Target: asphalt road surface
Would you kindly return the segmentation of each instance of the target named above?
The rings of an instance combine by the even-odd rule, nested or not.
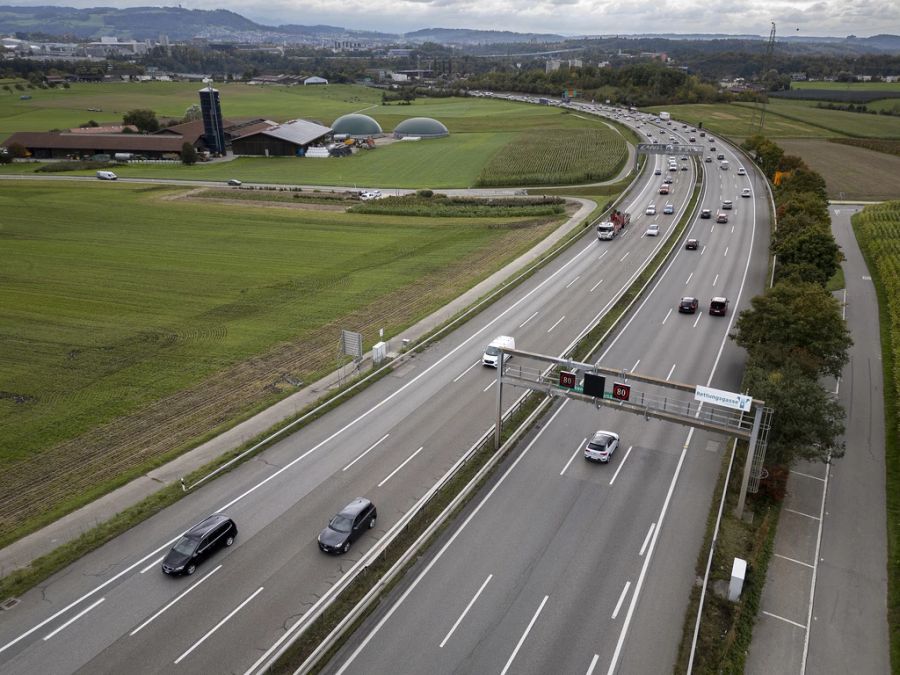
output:
[[[552,263],[486,311],[350,401],[226,475],[88,555],[23,596],[15,608],[0,614],[0,668],[4,673],[245,672],[426,493],[493,422],[496,372],[478,364],[484,347],[496,334],[515,335],[518,348],[559,355],[627,286],[642,265],[662,246],[684,209],[694,181],[694,169],[674,173],[674,216],[643,216],[648,201],[659,203],[657,176],[643,176],[625,206],[634,216],[624,236],[602,243],[590,232]],[[572,404],[561,410],[507,481],[529,492],[509,493],[505,483],[461,537],[479,537],[449,549],[457,563],[445,578],[454,592],[437,592],[426,617],[397,613],[420,637],[403,651],[437,654],[429,669],[446,669],[445,655],[454,655],[453,668],[469,669],[469,663],[501,668],[545,595],[548,599],[516,661],[517,669],[572,651],[565,664],[591,660],[591,652],[635,666],[669,661],[677,642],[698,545],[721,452],[721,439],[694,439],[685,454],[683,429],[591,412]],[[690,235],[701,238],[701,251],[681,252],[602,363],[704,384],[718,361],[713,387],[735,388],[742,358],[736,349],[719,350],[733,314],[762,286],[765,269],[765,196],[750,179],[714,170],[703,201],[714,209],[721,196],[736,199],[729,225],[698,221]],[[163,576],[159,561],[180,533],[212,512],[226,512],[241,529],[234,546],[215,555],[189,579]],[[377,525],[340,558],[321,554],[314,538],[337,509],[361,494],[374,500],[380,513]],[[609,466],[586,466],[575,460],[559,475],[578,442],[600,424],[620,431],[624,446]],[[500,604],[478,600],[477,609],[491,607],[488,618],[473,610],[444,649],[433,639],[490,573],[498,574],[483,593],[502,593]],[[701,296],[701,307],[714,292],[733,298],[728,317],[667,315],[683,293]],[[399,661],[374,670],[372,648],[350,666],[363,672],[408,672]],[[631,583],[616,619],[608,618],[626,581]],[[650,220],[662,226],[659,238],[642,236]],[[735,198],[744,184],[755,187],[752,199]],[[401,639],[396,629],[377,633],[376,639]],[[624,621],[633,625],[627,640],[616,637]],[[504,391],[503,406],[508,406],[519,392]],[[472,636],[472,621],[483,627],[480,636]],[[754,262],[742,287],[751,249]],[[474,638],[483,648],[466,651]],[[540,498],[524,504],[521,494]],[[621,466],[615,486],[608,482]],[[655,562],[648,575],[641,565]]]

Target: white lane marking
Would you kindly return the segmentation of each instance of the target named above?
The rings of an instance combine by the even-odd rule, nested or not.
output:
[[[735,226],[733,224],[731,231],[733,234],[735,230]]]
[[[465,370],[462,373],[452,380],[453,384],[459,380],[468,373],[471,369],[475,367],[481,363],[480,359],[474,363]]]
[[[377,487],[382,487],[386,483],[397,473],[409,462],[423,450],[424,446],[422,446],[413,453],[405,460],[393,471],[385,478],[381,482],[377,484]]]
[[[642,359],[638,359],[635,363],[631,370],[631,372],[637,371],[636,370],[637,368],[641,360]]]
[[[655,523],[651,523],[646,536],[642,545],[639,552],[639,557],[643,556],[646,550],[646,549],[656,525]]]
[[[677,364],[677,363],[678,362],[674,363],[673,364],[666,378],[664,379],[669,380],[670,380],[675,369]]]
[[[630,454],[632,450],[633,446],[629,446],[628,450],[626,452],[625,456],[622,461],[619,465],[617,469],[609,483],[611,486],[615,481],[619,473],[622,469]]]
[[[719,274],[716,274],[716,275],[713,282],[713,287],[715,287],[719,277]]]
[[[246,605],[262,591],[264,587],[260,587],[232,611],[196,642],[186,651],[173,662],[178,664],[204,642]]]
[[[581,275],[577,276],[570,282],[565,287],[565,289],[569,289],[573,284],[577,282],[580,277],[580,276]]]
[[[611,619],[616,619],[629,589],[631,585],[631,581],[627,581],[621,593],[618,601],[615,607],[613,614],[611,615]]]
[[[492,578],[493,574],[489,574],[478,590],[475,594],[439,645],[439,648],[443,648],[467,614],[485,588]]]
[[[685,283],[686,286],[691,280],[693,276],[693,272],[691,272]]]
[[[667,313],[665,317],[662,322],[662,324],[665,324],[667,320],[670,316],[672,312],[672,309],[670,308]]]
[[[813,520],[820,520],[818,517],[785,507],[784,510]]]
[[[491,383],[486,386],[483,390],[483,392],[487,392],[490,388],[496,384],[496,379],[495,379],[491,381]]]
[[[84,615],[103,602],[106,598],[102,597],[78,613],[70,619],[52,631],[43,638],[45,642],[66,628]]]
[[[773,553],[774,556],[809,568],[814,570],[815,566],[814,565],[783,555],[777,553]]]
[[[599,654],[594,654],[588,669],[585,675],[592,675],[594,671],[596,665],[599,659]]]
[[[593,292],[599,285],[603,283],[603,279],[601,279],[591,288],[589,292]]]
[[[762,610],[762,613],[773,618],[775,618],[793,625],[806,631],[807,626],[791,620],[769,612]]]
[[[382,627],[394,614],[427,574],[440,559],[457,538],[477,515],[491,497],[495,493],[553,422],[570,400],[566,398],[548,422],[538,432],[512,464],[504,473],[487,494],[438,552],[430,561],[425,568],[403,593],[360,644],[351,654],[338,671],[336,675],[342,675]]]
[[[133,636],[157,618],[167,610],[209,578],[223,566],[220,564],[203,577],[164,606],[136,628],[128,634]]]
[[[608,249],[606,250],[604,250],[602,254],[598,257],[598,260],[602,259],[609,251]]]
[[[651,541],[647,556],[642,567],[616,647],[608,669],[608,675],[614,675],[640,594],[643,584],[662,525],[683,465],[694,430],[692,427],[689,431],[657,522],[658,524]],[[748,275],[755,238],[756,222],[755,214],[756,206],[754,201],[751,222],[751,239],[735,306],[739,306]],[[732,312],[707,381],[706,386],[710,386],[724,350],[736,313]],[[614,339],[604,352],[601,358],[611,349],[616,340]],[[633,315],[632,319],[638,314],[647,300],[645,300]],[[665,275],[663,275],[653,290],[661,283]]]
[[[524,327],[528,322],[536,316],[540,312],[536,311],[526,319],[523,323],[518,326],[520,329]]]
[[[561,477],[565,472],[571,463],[588,441],[586,436],[581,443],[576,447],[575,451],[563,468],[560,472]]]
[[[367,454],[391,435],[388,433],[381,438],[373,444],[361,454],[342,469],[342,471],[346,471]]]
[[[549,597],[548,595],[545,595],[543,599],[524,632],[501,672],[501,675],[506,675],[513,661],[531,630]]]
[[[715,229],[715,228],[714,224],[711,228],[710,233],[713,233]]]
[[[622,262],[627,258],[630,253],[630,251],[628,252],[626,252],[624,256],[620,259],[620,262]]]
[[[825,479],[820,477],[815,476],[794,470],[790,470],[790,474],[810,478],[818,481],[825,482]]]
[[[596,244],[591,242],[533,289],[449,352],[408,382],[311,448],[214,511],[219,512],[225,511],[286,471],[385,405],[446,361],[490,329],[498,322],[561,274],[581,257],[596,248]],[[73,601],[47,618],[0,647],[0,654],[82,602],[98,593],[173,544],[182,536],[183,532],[146,555]],[[278,431],[268,437],[264,442],[282,433]]]
[[[140,570],[140,574],[143,574],[161,564],[165,557],[157,559],[151,563],[146,567]]]
[[[704,245],[701,250],[700,253],[701,257],[702,256],[706,249],[706,246]]]
[[[729,248],[730,247],[726,247],[723,257],[727,257],[728,252]]]
[[[810,633],[808,627],[813,619],[813,614],[818,568],[818,564],[821,545],[825,511],[825,507],[831,463],[827,461],[826,466],[825,482],[823,488],[820,510],[819,524],[814,558],[815,564],[813,567],[808,606],[806,634],[805,633],[803,656],[801,662],[801,675],[805,675],[807,661]]]
[[[565,315],[564,315],[554,323],[547,331],[547,333],[551,332],[565,319]]]
[[[698,313],[698,315],[694,322],[692,327],[695,328],[696,328],[700,320],[703,315],[702,312],[700,313]]]

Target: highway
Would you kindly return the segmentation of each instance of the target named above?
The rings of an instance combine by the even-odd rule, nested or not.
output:
[[[720,437],[569,401],[558,404],[552,416],[445,540],[435,555],[422,562],[411,578],[333,661],[330,672],[363,673],[474,672],[519,673],[668,672],[673,667],[713,489],[726,443]],[[766,215],[765,192],[747,200],[739,197],[741,189],[756,184],[732,171],[715,171],[707,185],[702,206],[716,210],[721,199],[733,199],[735,206],[728,225],[699,219],[688,236],[702,239],[699,252],[680,250],[650,294],[598,360],[602,366],[627,369],[657,377],[739,390],[742,354],[728,345],[727,334],[734,316],[764,284],[767,232],[755,224]],[[608,466],[585,463],[581,451],[589,435],[599,427],[619,432],[623,443]],[[673,310],[682,294],[700,296],[703,311],[712,295],[724,295],[732,301],[728,316],[682,315]]]
[[[514,334],[519,348],[559,355],[623,290],[664,241],[684,209],[695,177],[693,169],[673,174],[675,215],[645,217],[642,210],[651,200],[661,207],[658,176],[642,176],[626,204],[633,221],[623,237],[600,243],[590,231],[562,255],[487,310],[345,404],[205,488],[198,490],[24,594],[16,608],[0,614],[0,668],[5,673],[117,673],[129,670],[188,673],[245,672],[410,509],[493,422],[495,372],[478,365],[484,347],[496,334]],[[419,587],[434,595],[425,617],[401,609],[373,639],[402,642],[401,652],[379,649],[377,658],[433,655],[428,667],[478,671],[502,665],[544,595],[548,597],[523,650],[534,650],[539,631],[585,616],[562,633],[547,633],[542,656],[572,651],[567,664],[584,660],[571,646],[574,640],[606,658],[625,616],[634,621],[631,635],[619,651],[628,665],[651,657],[641,639],[668,653],[680,635],[683,611],[720,454],[720,439],[695,439],[685,454],[683,430],[604,414],[603,424],[621,432],[624,446],[609,466],[586,466],[574,460],[562,471],[581,439],[598,425],[597,415],[570,403],[556,416],[460,537],[478,536],[463,545],[455,542],[435,564],[435,572],[456,555],[466,555],[465,565],[449,565],[446,578],[429,574]],[[601,362],[676,379],[705,383],[718,360],[713,386],[734,389],[742,365],[739,350],[719,347],[735,312],[763,287],[766,235],[753,227],[756,216],[765,221],[765,196],[750,179],[715,171],[702,201],[715,207],[720,195],[736,199],[731,223],[721,226],[698,220],[691,235],[701,238],[701,251],[680,251],[657,287]],[[241,530],[234,546],[217,554],[189,578],[168,578],[160,572],[159,561],[180,533],[212,512],[226,512]],[[341,506],[363,494],[378,505],[379,523],[343,557],[327,557],[316,548],[315,535]],[[713,290],[733,298],[728,317],[666,315],[682,294],[695,293],[704,304]],[[443,649],[430,633],[409,644],[414,631],[446,631],[447,622],[491,572],[498,575]],[[422,672],[394,662],[375,669],[372,647],[349,666],[360,672]],[[628,580],[645,588],[639,606],[626,596],[615,621],[608,610]],[[666,567],[637,574],[656,549],[666,551]],[[661,237],[642,237],[650,221],[661,223]],[[516,659],[517,670],[539,661],[524,651]],[[753,199],[736,198],[742,185],[754,185]],[[754,261],[743,292],[741,286],[752,247]],[[507,407],[519,393],[506,389],[503,404]],[[622,466],[613,490],[607,481]],[[660,525],[641,547],[652,523]],[[523,504],[521,493],[540,498]],[[480,646],[466,656],[473,637]],[[452,665],[442,665],[449,654],[457,655]],[[667,484],[678,487],[666,501]],[[494,608],[483,618],[476,610]],[[501,592],[500,602],[486,601]]]

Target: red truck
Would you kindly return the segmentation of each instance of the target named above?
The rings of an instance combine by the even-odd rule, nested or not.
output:
[[[598,240],[612,240],[619,232],[619,231],[628,225],[630,221],[630,214],[615,210],[611,215],[609,221],[600,222],[597,226],[597,232]]]

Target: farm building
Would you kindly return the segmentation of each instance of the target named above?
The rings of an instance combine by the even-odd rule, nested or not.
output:
[[[38,159],[63,159],[75,156],[79,157],[100,154],[131,153],[144,156],[151,159],[180,154],[184,138],[178,135],[163,136],[138,134],[90,134],[61,132],[15,132],[2,143],[6,147],[16,143],[26,148],[32,157]]]
[[[232,150],[235,155],[294,156],[303,156],[309,146],[326,141],[333,133],[333,129],[305,120],[294,120],[279,125],[263,128],[241,136],[232,140]]]
[[[328,80],[324,78],[317,76],[310,76],[303,80],[303,85],[328,85]]]
[[[364,138],[372,136],[379,136],[383,134],[383,130],[377,121],[371,117],[367,115],[356,113],[344,115],[336,119],[332,125],[335,134],[345,134],[350,137],[355,138]]]
[[[420,117],[410,118],[398,124],[393,133],[396,138],[405,138],[409,137],[426,138],[437,138],[449,135],[447,127],[439,121],[432,118]]]

